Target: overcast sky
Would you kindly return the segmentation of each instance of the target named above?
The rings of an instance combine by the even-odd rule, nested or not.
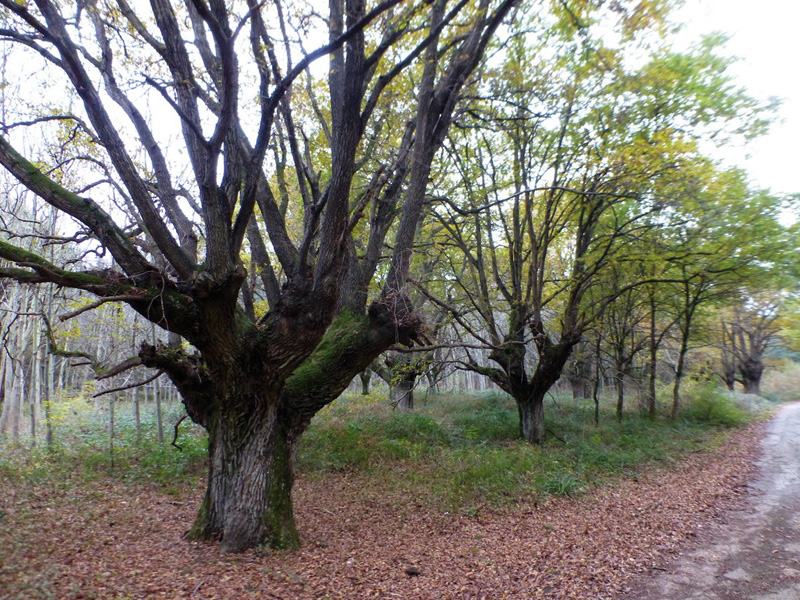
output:
[[[687,0],[683,9],[678,13],[687,24],[685,35],[698,39],[701,34],[713,31],[722,31],[732,36],[728,44],[729,54],[742,58],[732,69],[738,80],[755,96],[761,98],[776,96],[784,100],[780,113],[781,122],[776,123],[769,134],[741,151],[737,160],[749,172],[752,179],[758,186],[771,188],[775,193],[800,193],[800,32],[800,0]]]

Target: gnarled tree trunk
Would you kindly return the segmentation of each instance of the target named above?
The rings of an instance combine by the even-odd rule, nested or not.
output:
[[[574,346],[580,338],[566,337],[556,343],[549,341],[542,343],[539,349],[540,356],[536,368],[529,378],[524,367],[525,350],[523,345],[508,345],[502,350],[491,352],[490,359],[501,365],[503,369],[483,368],[473,365],[472,369],[487,376],[502,389],[511,395],[517,404],[520,421],[520,436],[529,443],[538,445],[544,443],[544,399],[546,394],[560,378]]]
[[[84,14],[92,23],[101,60],[84,55],[80,3],[43,2],[18,7],[7,20],[11,38],[21,41],[47,30],[45,59],[81,98],[86,118],[79,123],[106,151],[107,183],[127,197],[128,215],[85,196],[83,184],[73,191],[16,151],[6,135],[0,136],[0,164],[42,200],[80,222],[110,258],[98,269],[76,270],[71,262],[64,268],[28,250],[0,239],[0,256],[17,266],[0,275],[27,283],[48,283],[87,291],[105,300],[123,301],[145,318],[189,342],[192,347],[142,344],[138,359],[143,365],[165,371],[180,392],[189,415],[210,433],[208,490],[191,533],[197,538],[220,538],[224,549],[234,551],[259,545],[295,547],[298,543],[291,502],[293,448],[314,414],[337,397],[350,381],[393,343],[410,344],[422,329],[404,294],[420,216],[427,205],[432,160],[443,144],[462,90],[478,66],[491,37],[517,0],[480,0],[474,5],[443,2],[407,7],[392,16],[393,1],[372,7],[358,0],[330,0],[327,45],[285,69],[268,49],[272,41],[270,7],[255,3],[241,21],[227,2],[188,3],[153,0],[145,15],[133,6],[112,14],[99,5]],[[189,172],[173,172],[146,117],[150,110],[124,92],[142,73],[113,59],[127,42],[137,46],[138,57],[158,63],[174,112],[163,115],[181,129]],[[319,112],[328,142],[323,165],[309,164],[311,156],[301,156],[290,90],[309,62],[329,54],[328,99]],[[417,113],[395,154],[365,156],[390,83],[418,61],[423,72],[405,109]],[[260,273],[269,310],[256,319],[250,280],[243,263],[245,237]],[[396,233],[383,291],[366,315],[367,296],[390,229]],[[240,73],[251,73],[257,80],[260,121],[241,120],[237,105],[253,94],[240,83]],[[198,206],[196,217],[184,214],[175,187],[179,179]],[[298,233],[286,218],[288,203],[302,209],[303,228]],[[265,158],[276,145],[288,145],[287,161]],[[291,193],[282,179],[290,162],[297,177]],[[123,142],[131,132],[142,141],[133,154]],[[248,30],[250,43],[233,43],[244,28]],[[355,178],[370,181],[367,189],[352,185]],[[374,48],[382,30],[394,32]],[[365,240],[366,254],[355,250]]]
[[[739,360],[739,372],[744,390],[745,394],[760,394],[760,383],[764,368],[762,357],[758,355],[754,357],[746,357]]]
[[[257,398],[255,411],[239,412],[233,408],[213,414],[208,424],[209,440],[209,467],[207,491],[190,533],[193,538],[206,539],[221,538],[223,550],[235,552],[261,545],[276,548],[298,548],[299,540],[293,513],[292,490],[294,480],[293,463],[293,443],[288,438],[286,425],[281,421],[276,398]],[[251,398],[243,398],[243,403],[231,398],[231,407],[251,404]]]

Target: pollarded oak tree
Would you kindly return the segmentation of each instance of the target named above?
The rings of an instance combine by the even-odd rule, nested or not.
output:
[[[774,342],[780,330],[780,299],[778,294],[761,293],[752,297],[742,299],[733,309],[731,319],[722,321],[722,346],[723,366],[727,375],[731,369],[734,373],[732,379],[741,383],[745,393],[759,394],[761,378],[765,369],[764,356],[770,344]],[[733,384],[726,379],[729,389],[733,390]],[[732,370],[728,363],[733,363]]]
[[[544,397],[562,374],[573,349],[610,304],[627,290],[650,281],[650,275],[611,289],[602,284],[614,263],[624,269],[647,258],[637,242],[647,233],[688,217],[691,208],[683,206],[698,166],[706,163],[697,150],[696,137],[714,128],[728,130],[755,108],[752,100],[728,84],[724,61],[715,60],[713,39],[684,55],[661,48],[640,69],[630,70],[620,49],[607,48],[582,21],[592,19],[592,11],[581,16],[568,11],[563,21],[536,36],[542,48],[530,43],[529,23],[522,23],[483,97],[475,98],[467,115],[450,134],[452,177],[443,179],[444,199],[435,213],[442,227],[441,247],[453,263],[450,278],[460,289],[460,304],[446,303],[468,341],[489,348],[490,368],[468,357],[462,367],[485,375],[517,401],[522,438],[540,444],[544,437]],[[581,42],[560,38],[569,27],[582,30]],[[534,59],[540,51],[550,57],[546,64]]]
[[[559,37],[559,29],[541,35],[539,48],[526,43],[523,23],[518,39],[508,50],[506,62],[492,81],[491,94],[471,106],[472,123],[465,119],[464,127],[451,135],[451,163],[458,170],[448,197],[437,212],[443,231],[441,248],[455,248],[451,278],[460,289],[461,306],[449,305],[465,336],[490,349],[489,359],[497,366],[484,367],[468,355],[462,367],[485,375],[515,399],[519,412],[521,437],[534,444],[544,440],[543,404],[546,393],[560,377],[574,346],[579,343],[593,316],[582,309],[585,294],[642,212],[629,219],[621,207],[635,196],[627,182],[630,174],[623,163],[607,159],[605,152],[616,144],[613,122],[606,127],[588,120],[603,109],[606,82],[599,57]],[[547,66],[536,64],[536,51],[555,54]],[[593,141],[583,135],[585,127],[601,132]],[[607,218],[617,210],[621,219]]]
[[[401,1],[330,0],[328,19],[316,19],[308,7],[243,0],[151,0],[148,7],[125,0],[91,0],[72,3],[0,0],[0,38],[7,44],[20,98],[15,122],[5,121],[0,144],[0,164],[42,200],[74,219],[80,238],[88,236],[109,258],[95,265],[60,265],[7,241],[0,242],[1,276],[32,284],[53,283],[90,292],[107,301],[120,301],[188,343],[140,347],[140,364],[165,371],[180,391],[189,416],[209,431],[208,488],[191,532],[195,538],[221,538],[223,550],[238,551],[260,544],[288,548],[299,545],[291,499],[294,447],[315,413],[338,396],[348,382],[393,342],[412,344],[422,326],[404,292],[410,253],[434,155],[442,143],[459,97],[497,28],[516,0]],[[42,161],[30,140],[44,138],[59,124],[66,126],[72,163],[84,165],[81,181],[71,186],[59,177],[59,166]],[[382,292],[368,304],[368,291],[393,222],[397,230]],[[328,42],[316,51],[304,52],[302,37],[324,26]],[[315,82],[309,65],[326,54],[329,58],[327,84]],[[380,123],[393,106],[405,108],[408,122]],[[324,133],[326,149],[312,148],[304,127]],[[60,96],[45,101],[46,86],[56,86]],[[257,300],[265,298],[268,311],[257,318]],[[261,286],[248,277],[245,263],[260,276]],[[412,91],[405,77],[418,83]]]

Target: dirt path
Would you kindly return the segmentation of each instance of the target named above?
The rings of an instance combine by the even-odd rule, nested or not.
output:
[[[678,559],[658,575],[640,581],[620,600],[688,600],[692,599],[713,600],[800,600],[800,403],[783,407],[768,425],[762,444],[762,455],[757,479],[752,485],[752,494],[744,506],[729,516],[727,522],[704,532],[699,538],[695,548]]]

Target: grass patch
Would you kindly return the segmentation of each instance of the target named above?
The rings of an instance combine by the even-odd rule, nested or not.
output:
[[[30,439],[17,444],[7,442],[0,445],[0,478],[20,481],[34,485],[54,485],[61,489],[106,477],[113,480],[140,483],[151,483],[168,490],[196,481],[198,475],[204,472],[207,455],[207,441],[203,429],[183,421],[179,443],[182,451],[171,445],[173,424],[180,418],[180,408],[176,406],[164,412],[165,441],[158,441],[154,416],[142,409],[140,429],[137,433],[131,407],[123,402],[116,409],[113,449],[109,435],[107,410],[92,409],[85,401],[81,403],[71,400],[59,408],[58,418],[54,423],[54,442],[51,447],[45,447],[40,439],[38,446],[29,447]]]
[[[750,421],[751,417],[748,411],[738,404],[733,396],[712,382],[708,382],[694,387],[691,399],[683,408],[682,413],[683,419],[706,424],[727,427],[735,427],[740,426]]]
[[[534,500],[552,495],[570,496],[615,477],[635,474],[644,464],[671,463],[688,452],[720,443],[721,430],[747,421],[750,414],[730,406],[724,393],[692,389],[693,398],[680,420],[649,419],[631,413],[619,424],[613,416],[613,401],[603,408],[599,427],[593,424],[593,404],[564,397],[546,401],[547,442],[538,448],[519,441],[517,407],[507,395],[496,393],[418,396],[416,411],[407,413],[391,409],[390,403],[379,395],[342,397],[319,413],[300,443],[298,471],[320,478],[339,471],[363,475],[366,487],[397,492],[443,510],[471,512],[484,505],[500,505],[524,499]],[[173,424],[180,416],[180,406],[170,407],[165,416],[167,441],[157,441],[153,416],[143,409],[141,430],[137,436],[130,407],[122,403],[117,408],[113,452],[108,441],[108,412],[85,402],[66,404],[55,429],[57,442],[51,449],[4,445],[0,454],[0,478],[36,484],[50,483],[61,489],[100,478],[157,485],[165,491],[177,493],[185,484],[194,484],[205,471],[207,455],[206,436],[202,430],[184,421],[179,442],[182,452],[169,444]]]
[[[533,500],[551,495],[574,496],[587,488],[615,477],[635,474],[642,466],[657,463],[670,464],[688,452],[719,444],[720,426],[734,426],[746,421],[688,418],[676,420],[646,418],[632,413],[619,424],[614,417],[612,403],[602,409],[600,426],[593,425],[593,404],[564,397],[546,403],[546,428],[552,433],[542,447],[534,447],[518,440],[518,415],[515,403],[502,393],[430,396],[413,414],[394,411],[385,403],[370,402],[358,397],[343,397],[318,415],[301,443],[299,454],[301,470],[321,475],[327,472],[347,471],[366,475],[377,488],[402,491],[405,496],[449,510],[470,512],[483,505],[498,505],[526,498]]]
[[[302,441],[299,462],[300,470],[313,471],[337,471],[369,468],[392,461],[416,461],[430,456],[436,448],[450,445],[449,435],[442,426],[429,416],[417,413],[395,413],[387,416],[357,414],[343,422],[334,419],[322,420],[308,430]]]

